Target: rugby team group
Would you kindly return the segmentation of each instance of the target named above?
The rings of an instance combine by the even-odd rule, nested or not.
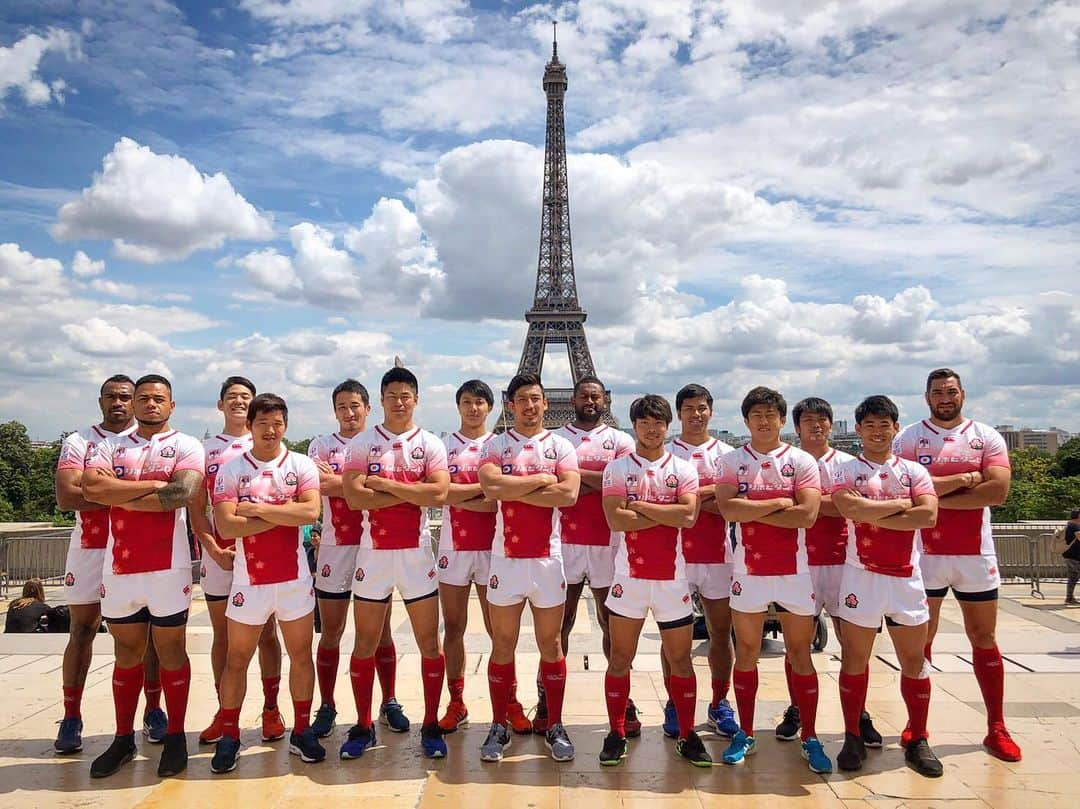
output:
[[[498,435],[488,429],[496,397],[484,381],[468,380],[455,393],[460,427],[442,439],[415,424],[420,384],[412,371],[394,366],[380,381],[381,422],[369,427],[370,393],[358,380],[346,379],[330,395],[338,430],[311,441],[307,456],[287,449],[288,403],[240,376],[228,377],[219,390],[223,432],[202,442],[169,426],[175,407],[170,381],[159,375],[109,377],[100,388],[101,422],[65,437],[56,475],[58,505],[77,512],[64,583],[73,622],[63,667],[64,715],[54,749],[64,755],[82,750],[81,700],[95,634],[103,617],[114,640],[115,739],[91,764],[92,777],[111,776],[136,756],[135,723],[140,694],[146,694],[142,728],[148,742],[162,745],[158,775],[178,775],[189,763],[184,720],[192,681],[185,636],[193,585],[190,530],[201,550],[201,581],[213,631],[211,660],[219,708],[198,742],[216,745],[210,766],[215,774],[235,769],[240,748],[240,717],[251,659],[258,655],[263,693],[261,736],[268,743],[287,734],[278,699],[284,643],[293,713],[288,749],[307,763],[322,761],[338,717],[335,688],[350,603],[355,637],[348,666],[357,717],[340,742],[340,759],[358,759],[377,742],[376,727],[407,733],[411,724],[395,695],[397,653],[389,626],[394,590],[404,604],[420,655],[423,699],[420,745],[428,758],[447,756],[446,736],[466,722],[464,641],[471,590],[475,587],[491,646],[486,665],[492,722],[478,754],[483,761],[500,762],[514,734],[541,733],[555,761],[573,760],[576,751],[563,720],[567,647],[585,583],[593,593],[607,666],[603,689],[611,728],[598,755],[600,765],[618,766],[643,728],[629,690],[632,661],[649,612],[659,629],[667,701],[662,728],[678,755],[697,767],[713,761],[695,726],[698,683],[691,661],[695,595],[710,633],[708,730],[728,740],[720,760],[733,766],[755,752],[755,705],[763,625],[772,606],[783,630],[789,705],[774,733],[797,746],[815,774],[834,770],[815,726],[820,687],[810,648],[823,608],[831,617],[843,651],[839,683],[845,738],[835,760],[842,771],[860,770],[870,748],[884,745],[865,707],[871,654],[884,621],[900,665],[899,687],[909,718],[900,740],[908,767],[927,777],[942,776],[943,766],[930,747],[931,649],[943,598],[951,587],[961,609],[987,717],[986,751],[1009,762],[1022,756],[1003,718],[1004,667],[995,637],[999,580],[988,507],[1005,501],[1010,481],[1009,455],[998,432],[963,415],[964,393],[959,373],[946,367],[930,372],[925,386],[928,417],[901,430],[897,406],[884,395],[866,397],[853,413],[863,449],[857,458],[829,446],[834,411],[823,398],[802,398],[790,412],[799,448],[781,440],[789,409],[780,392],[756,386],[741,401],[749,442],[737,450],[709,435],[714,398],[702,384],[687,384],[670,403],[655,393],[636,398],[628,410],[633,435],[607,426],[610,396],[599,378],[582,378],[573,389],[574,421],[556,430],[544,429],[547,399],[539,376],[519,373],[508,385],[505,405],[514,423]],[[518,697],[515,652],[527,602],[540,655],[537,704],[530,719]],[[304,547],[304,529],[322,518],[314,571]],[[442,507],[441,529],[434,552],[426,513]],[[312,654],[316,602],[322,630]],[[438,715],[444,682],[450,694],[446,712]]]

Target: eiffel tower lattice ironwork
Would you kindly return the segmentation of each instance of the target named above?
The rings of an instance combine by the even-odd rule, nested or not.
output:
[[[572,250],[565,133],[564,98],[568,85],[566,67],[558,60],[557,39],[553,39],[552,59],[545,67],[543,86],[547,100],[547,107],[543,194],[537,277],[533,307],[525,313],[528,330],[517,373],[542,373],[546,349],[550,344],[567,346],[572,382],[596,373],[583,326],[587,317],[578,299]],[[545,427],[557,427],[573,420],[575,415],[570,402],[572,388],[546,388],[549,407],[545,419]],[[500,427],[512,425],[512,419],[504,406]],[[604,420],[614,427],[618,424],[609,413]]]

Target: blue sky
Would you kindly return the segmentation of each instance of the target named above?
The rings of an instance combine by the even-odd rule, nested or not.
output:
[[[948,1],[827,3],[694,0],[594,0],[535,4],[449,0],[233,0],[203,3],[8,0],[0,16],[0,416],[21,419],[41,438],[90,420],[96,383],[112,372],[165,371],[175,379],[179,425],[195,433],[218,426],[213,404],[219,379],[237,371],[290,398],[295,436],[328,429],[330,387],[348,374],[373,386],[397,353],[421,375],[424,422],[438,430],[454,428],[453,389],[472,375],[503,387],[516,367],[535,278],[544,118],[541,74],[550,53],[550,20],[560,19],[560,55],[568,67],[567,127],[575,256],[594,358],[623,418],[631,396],[702,381],[717,397],[715,425],[739,431],[737,401],[754,383],[776,385],[792,399],[824,394],[844,416],[870,392],[896,396],[908,420],[923,415],[919,393],[927,369],[950,364],[965,374],[971,414],[985,421],[1080,429],[1080,303],[1076,133],[1080,122],[1080,10],[1065,2]],[[552,361],[545,375],[557,385],[566,362]]]

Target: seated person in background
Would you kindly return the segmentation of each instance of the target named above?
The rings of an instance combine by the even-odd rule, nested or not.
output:
[[[9,605],[5,623],[4,633],[30,633],[38,631],[44,616],[47,622],[51,617],[53,608],[46,604],[44,587],[40,579],[32,578],[24,584],[21,597],[12,601]]]

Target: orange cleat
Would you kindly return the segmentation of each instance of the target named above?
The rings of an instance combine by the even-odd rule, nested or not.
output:
[[[512,731],[517,734],[529,734],[533,732],[533,724],[525,714],[523,707],[520,702],[515,700],[508,704],[507,711],[507,724]]]
[[[1020,748],[1012,738],[1003,724],[995,724],[989,728],[989,731],[982,744],[990,754],[1004,761],[1017,762],[1021,760],[1022,756]]]
[[[211,723],[200,735],[198,740],[200,744],[215,744],[223,737],[223,730],[219,712],[216,712]]]
[[[270,742],[278,740],[284,737],[286,729],[281,713],[276,707],[271,709],[264,709],[262,713],[262,740],[265,742]]]
[[[452,701],[448,704],[446,714],[438,722],[439,727],[443,733],[452,733],[462,726],[468,724],[469,720],[467,709],[463,701]]]

